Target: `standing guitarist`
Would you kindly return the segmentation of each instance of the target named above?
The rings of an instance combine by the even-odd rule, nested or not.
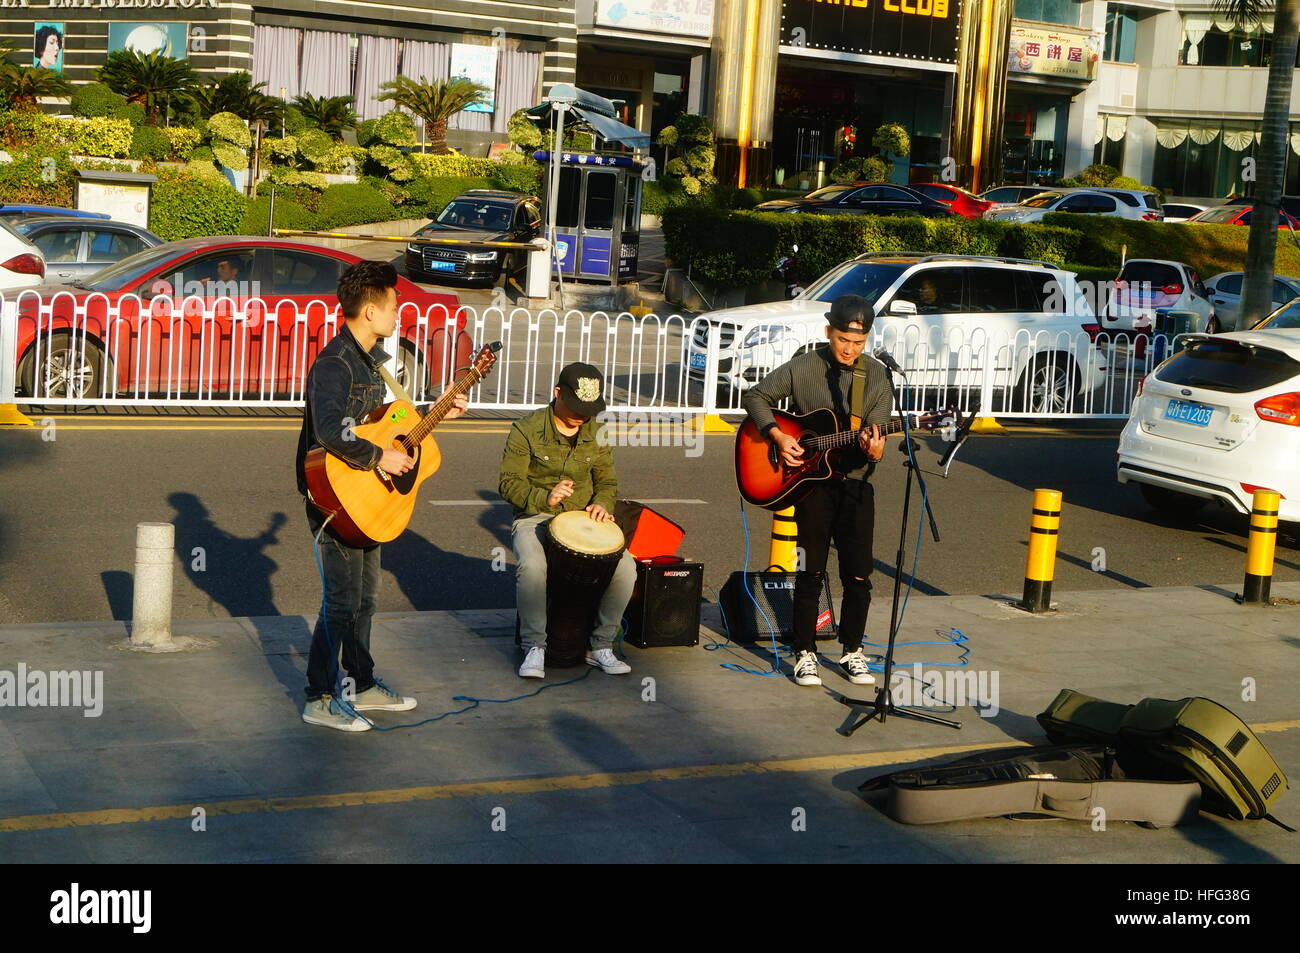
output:
[[[835,543],[843,592],[839,629],[844,651],[839,663],[853,684],[874,683],[862,646],[871,593],[869,577],[873,567],[874,491],[868,479],[884,453],[885,439],[878,427],[891,421],[892,397],[884,366],[863,352],[875,316],[870,302],[858,295],[842,295],[832,302],[825,331],[828,343],[789,360],[744,394],[743,407],[766,438],[774,442],[784,464],[793,468],[801,465],[804,452],[797,439],[781,431],[774,422],[772,407],[790,398],[793,412],[801,414],[828,407],[838,416],[839,429],[862,428],[857,443],[838,452],[833,477],[813,483],[811,491],[794,507],[798,538],[804,553],[804,568],[797,574],[794,597],[795,683],[802,686],[820,685],[816,647],[816,620],[831,541]]]
[[[309,450],[318,445],[355,468],[399,475],[408,472],[416,461],[399,449],[381,447],[357,436],[354,428],[386,400],[386,381],[381,366],[389,357],[378,341],[395,333],[397,315],[397,273],[391,264],[364,260],[348,268],[341,276],[336,290],[344,323],[334,338],[321,350],[307,376],[304,418],[297,455],[298,491],[307,497],[304,461]],[[308,499],[305,511],[313,534],[320,537],[320,559],[324,580],[324,603],[316,624],[308,662],[304,722],[347,731],[367,731],[371,725],[355,712],[372,710],[405,711],[417,707],[415,698],[401,696],[374,676],[370,645],[370,633],[380,577],[380,546],[361,549],[346,544],[332,532],[320,510]],[[353,697],[340,702],[334,692],[341,648],[343,665],[353,681]],[[468,402],[462,395],[443,419],[451,419],[464,414]]]

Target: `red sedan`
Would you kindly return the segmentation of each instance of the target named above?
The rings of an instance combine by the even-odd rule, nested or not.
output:
[[[981,218],[986,210],[993,207],[996,203],[980,198],[972,193],[952,185],[940,183],[912,183],[911,188],[921,192],[928,197],[948,207],[955,213],[968,218]]]
[[[1187,219],[1185,224],[1249,225],[1254,211],[1253,206],[1241,205],[1225,205],[1206,209]],[[1300,230],[1300,220],[1283,210],[1279,210],[1279,229],[1295,228]]]
[[[120,393],[168,398],[197,394],[212,399],[241,399],[287,395],[301,397],[306,374],[315,357],[342,324],[335,290],[342,271],[363,259],[348,252],[285,239],[210,236],[168,243],[125,258],[76,283],[32,288],[19,296],[18,383],[27,395],[56,398],[92,398]],[[400,331],[399,359],[393,373],[408,389],[435,388],[472,360],[472,346],[456,294],[426,291],[399,275],[397,287]]]

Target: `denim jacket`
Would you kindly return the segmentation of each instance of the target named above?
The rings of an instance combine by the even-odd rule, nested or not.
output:
[[[568,510],[580,510],[591,504],[599,504],[612,514],[619,489],[610,446],[598,437],[600,425],[593,418],[580,427],[575,446],[555,429],[550,404],[514,422],[504,451],[500,474],[499,495],[514,506],[514,519],[545,513],[555,515]],[[574,492],[554,508],[547,505],[550,490],[564,477],[574,481]]]
[[[377,445],[356,435],[350,428],[363,423],[371,411],[385,403],[386,386],[378,367],[390,357],[378,342],[368,354],[363,351],[345,323],[336,335],[320,352],[308,374],[306,386],[306,403],[297,454],[296,468],[299,492],[306,497],[305,457],[310,449],[321,446],[357,469],[375,469],[384,451]]]

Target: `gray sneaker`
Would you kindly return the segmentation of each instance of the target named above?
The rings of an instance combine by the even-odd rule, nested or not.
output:
[[[371,726],[367,721],[350,713],[332,696],[327,695],[307,702],[302,714],[302,720],[307,723],[331,728],[342,731],[355,732],[370,730]]]
[[[374,685],[357,695],[350,702],[355,711],[407,711],[417,707],[417,701],[412,697],[403,696],[393,690],[376,678]]]

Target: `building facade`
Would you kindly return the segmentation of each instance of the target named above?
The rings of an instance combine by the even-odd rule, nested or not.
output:
[[[940,179],[951,151],[961,18],[978,15],[982,0],[276,0],[275,4],[224,0],[0,0],[0,39],[77,82],[89,81],[109,51],[124,48],[155,49],[188,58],[200,73],[218,75],[246,69],[273,94],[352,95],[363,119],[380,115],[379,85],[399,74],[437,78],[464,73],[492,87],[492,103],[453,120],[450,143],[476,155],[503,138],[512,111],[535,104],[554,82],[574,83],[618,102],[625,122],[656,134],[682,112],[710,114],[719,131],[719,171],[735,180],[737,148],[754,156],[746,183],[815,188],[844,156],[869,152],[871,132],[884,123],[900,123],[911,134],[911,154],[895,158],[894,179],[900,182]],[[988,82],[1001,85],[1001,181],[1044,185],[1101,161],[1172,196],[1214,199],[1251,191],[1249,168],[1258,146],[1271,43],[1270,22],[1248,35],[1235,30],[1209,0],[1004,0],[1013,5],[1005,71]],[[1286,191],[1300,193],[1300,127],[1291,139]],[[1292,103],[1300,111],[1300,84]]]

